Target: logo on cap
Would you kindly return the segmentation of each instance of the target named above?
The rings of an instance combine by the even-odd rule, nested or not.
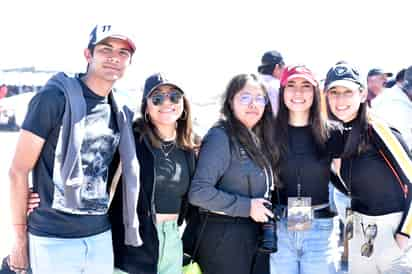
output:
[[[110,31],[111,27],[111,25],[103,25],[102,28],[102,32]]]
[[[336,68],[335,66],[335,71],[336,75],[341,76],[347,73],[348,72],[348,68],[344,66],[337,66]]]

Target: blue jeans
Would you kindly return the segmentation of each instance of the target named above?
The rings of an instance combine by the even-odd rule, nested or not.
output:
[[[271,274],[323,274],[336,273],[335,266],[336,261],[339,254],[335,254],[337,250],[334,246],[333,223],[333,218],[314,219],[312,223],[312,229],[305,231],[287,231],[287,219],[283,218],[278,223],[278,252],[271,254],[270,264]]]
[[[54,274],[58,273],[71,274],[112,274],[114,266],[113,256],[111,230],[92,236],[80,238],[59,238],[41,237],[29,234],[30,263],[33,274]]]

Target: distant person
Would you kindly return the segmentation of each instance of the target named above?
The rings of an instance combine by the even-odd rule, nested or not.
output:
[[[261,60],[261,64],[258,68],[258,72],[260,73],[266,87],[268,91],[269,99],[272,106],[273,112],[275,116],[278,110],[278,96],[280,84],[280,77],[283,70],[285,66],[284,60],[281,54],[277,51],[268,51],[262,56]]]
[[[379,68],[374,68],[370,70],[369,71],[367,77],[367,86],[368,90],[367,101],[368,105],[370,106],[371,101],[382,92],[385,87],[384,86],[386,82],[389,78],[393,76],[393,73],[389,72],[385,72],[385,71]]]
[[[395,77],[396,85],[400,86],[400,88],[403,84],[405,76],[406,69],[405,68],[401,70],[397,73]]]
[[[395,127],[402,135],[410,150],[412,151],[412,101],[410,95],[412,92],[412,66],[404,71],[404,76],[402,80],[392,88],[384,90],[383,92],[372,101],[372,112],[387,122],[391,126]]]
[[[0,99],[1,99],[7,96],[8,90],[7,86],[4,84],[3,83],[0,87]]]
[[[386,81],[384,85],[385,88],[392,88],[395,84],[399,86],[402,84],[404,77],[405,69],[403,69],[399,71],[394,78],[392,78]]]
[[[15,240],[10,256],[10,267],[21,274],[27,270],[29,261],[33,274],[50,274],[55,273],[76,274],[113,273],[113,261],[112,240],[108,213],[109,196],[106,190],[108,183],[108,169],[117,150],[123,163],[123,186],[126,190],[123,200],[124,212],[123,219],[126,227],[125,244],[132,246],[138,246],[142,244],[138,229],[139,223],[136,212],[139,190],[138,165],[131,124],[133,113],[125,106],[121,105],[112,91],[114,83],[121,78],[131,61],[136,45],[125,32],[117,31],[112,25],[97,25],[91,33],[88,46],[84,51],[84,56],[88,64],[86,73],[72,78],[60,73],[52,77],[41,92],[37,93],[30,102],[17,145],[9,173],[10,177],[10,192],[12,223]],[[40,195],[40,205],[26,219],[29,174],[32,170],[33,191]]]

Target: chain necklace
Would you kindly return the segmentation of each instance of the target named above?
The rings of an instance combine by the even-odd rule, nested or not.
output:
[[[172,142],[166,142],[168,143],[162,142],[160,148],[160,149],[165,157],[167,159],[170,153],[174,150],[175,146],[175,142],[174,141]]]

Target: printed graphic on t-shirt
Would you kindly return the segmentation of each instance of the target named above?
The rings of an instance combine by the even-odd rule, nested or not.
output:
[[[64,184],[61,177],[62,153],[62,141],[61,130],[56,150],[53,174],[53,181],[55,186],[52,207],[55,209],[74,214],[105,214],[107,211],[109,198],[106,190],[107,182],[108,167],[119,143],[120,136],[109,127],[110,121],[110,106],[107,104],[96,105],[92,113],[87,116],[85,120],[85,132],[82,143],[80,154],[83,177],[70,180]]]

